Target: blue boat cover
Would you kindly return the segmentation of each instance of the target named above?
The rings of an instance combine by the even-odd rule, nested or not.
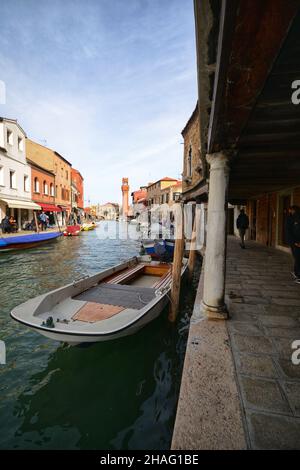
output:
[[[0,247],[8,246],[16,244],[23,244],[41,242],[53,239],[62,236],[62,232],[48,232],[50,233],[44,232],[46,233],[38,233],[26,235],[21,235],[12,237],[2,238],[0,240]]]

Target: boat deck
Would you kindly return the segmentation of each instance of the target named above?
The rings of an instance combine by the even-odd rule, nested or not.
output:
[[[155,289],[147,287],[130,286],[126,285],[102,283],[78,295],[74,299],[87,302],[119,306],[126,308],[130,308],[138,310],[142,308],[155,297]]]

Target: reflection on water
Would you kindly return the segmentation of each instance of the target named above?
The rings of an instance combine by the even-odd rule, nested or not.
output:
[[[137,334],[114,341],[85,346],[71,347],[47,339],[14,322],[9,316],[10,310],[21,302],[87,274],[91,274],[138,254],[140,242],[132,240],[105,240],[97,236],[97,231],[83,233],[79,238],[65,238],[41,248],[17,253],[0,254],[0,338],[6,342],[7,352],[7,365],[0,367],[0,448],[113,449],[165,449],[169,447],[174,419],[187,334],[186,326],[191,313],[194,288],[185,291],[179,322],[175,327],[169,324],[165,313]]]

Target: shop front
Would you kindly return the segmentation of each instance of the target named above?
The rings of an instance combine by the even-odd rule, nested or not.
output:
[[[32,221],[33,217],[33,211],[37,210],[41,210],[41,206],[31,201],[5,198],[0,198],[1,214],[1,220],[6,216],[13,216],[16,222],[18,230],[25,229],[26,225]]]
[[[62,225],[60,221],[61,218],[60,215],[62,211],[61,207],[58,206],[54,204],[39,203],[42,209],[46,214],[49,218],[49,225],[50,227],[54,227]]]

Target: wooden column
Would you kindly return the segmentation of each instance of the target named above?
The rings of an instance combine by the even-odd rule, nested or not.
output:
[[[180,297],[181,275],[183,254],[184,252],[184,229],[183,210],[183,205],[178,203],[176,208],[175,215],[175,245],[173,262],[172,271],[172,284],[170,302],[169,320],[172,322],[175,322],[177,317]]]
[[[36,211],[33,211],[34,215],[34,218],[36,226],[37,233],[39,233],[39,229],[38,222],[37,218]]]

